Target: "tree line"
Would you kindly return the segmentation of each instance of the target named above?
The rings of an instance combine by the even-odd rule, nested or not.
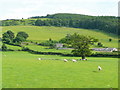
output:
[[[3,20],[2,23],[3,26],[7,26],[22,25],[26,25],[41,26],[51,26],[66,27],[80,28],[91,29],[103,31],[109,33],[118,34],[118,22],[119,24],[118,19],[120,18],[113,16],[92,16],[77,14],[68,14],[65,13],[61,14],[57,14],[49,15],[49,14],[46,16],[39,16],[31,17],[27,20],[22,20],[24,19],[18,20],[14,20],[16,19],[10,20]],[[43,20],[40,18],[49,18],[44,20]]]
[[[40,19],[36,20],[35,25],[38,26],[59,26],[59,27],[63,26],[67,27],[80,28],[91,29],[103,31],[109,33],[118,34],[118,18],[113,16],[92,16],[72,14],[57,14],[53,15],[47,15],[46,18],[50,18],[52,19],[44,20],[44,21]],[[37,17],[33,17],[31,18],[35,18]]]

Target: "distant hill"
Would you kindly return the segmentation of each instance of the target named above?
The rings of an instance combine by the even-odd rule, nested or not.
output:
[[[13,20],[15,19],[7,20],[3,20],[2,22],[2,26],[9,26],[24,25],[40,26],[50,26],[65,27],[81,28],[88,29],[92,29],[97,30],[95,29],[109,33],[118,34],[118,17],[112,16],[93,16],[78,14],[63,13],[59,13],[57,14],[53,14],[51,15],[49,14],[45,16],[37,16],[31,17],[27,19]]]
[[[110,18],[108,19],[113,18],[117,18],[114,16],[94,16],[81,14],[77,14],[65,13],[59,13],[55,14],[48,14],[45,16],[34,16],[29,18],[54,18],[52,19],[59,18],[65,18],[78,19],[85,18],[90,17],[88,18],[93,17],[99,17]]]
[[[65,13],[59,13],[55,14],[48,14],[45,16],[34,16],[29,18],[55,18],[53,19],[58,18],[79,18],[87,16],[88,16],[90,15],[77,14]]]

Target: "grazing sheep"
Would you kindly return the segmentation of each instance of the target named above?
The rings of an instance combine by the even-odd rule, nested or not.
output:
[[[73,62],[77,62],[77,60],[73,59],[72,60]]]
[[[66,59],[64,59],[64,62],[68,62],[68,60]]]
[[[79,60],[84,60],[84,61],[88,59],[81,59]]]
[[[40,58],[38,58],[38,60],[43,60]]]
[[[86,60],[88,59],[84,59],[82,60]]]
[[[99,66],[98,65],[98,70],[101,71],[103,69]]]

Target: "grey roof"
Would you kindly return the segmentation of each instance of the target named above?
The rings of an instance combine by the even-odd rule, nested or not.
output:
[[[91,50],[100,51],[113,51],[117,48],[94,48]]]
[[[63,47],[63,44],[61,43],[56,43],[56,47]]]

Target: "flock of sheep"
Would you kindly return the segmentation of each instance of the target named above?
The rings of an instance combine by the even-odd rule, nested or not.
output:
[[[98,66],[98,70],[101,71],[102,70],[101,66]],[[77,62],[77,60],[73,59],[72,58],[72,62]],[[66,59],[64,59],[64,62],[68,62],[68,60]],[[38,60],[42,60],[42,58],[38,58]],[[86,58],[85,60],[87,60]]]
[[[72,60],[73,62],[77,62],[77,60],[73,59]],[[64,62],[68,62],[68,60],[66,59],[64,59]],[[38,60],[42,60],[42,58],[38,58]]]
[[[77,60],[73,59],[72,60],[73,62],[77,62]],[[64,62],[68,62],[68,60],[66,59],[64,59]]]

